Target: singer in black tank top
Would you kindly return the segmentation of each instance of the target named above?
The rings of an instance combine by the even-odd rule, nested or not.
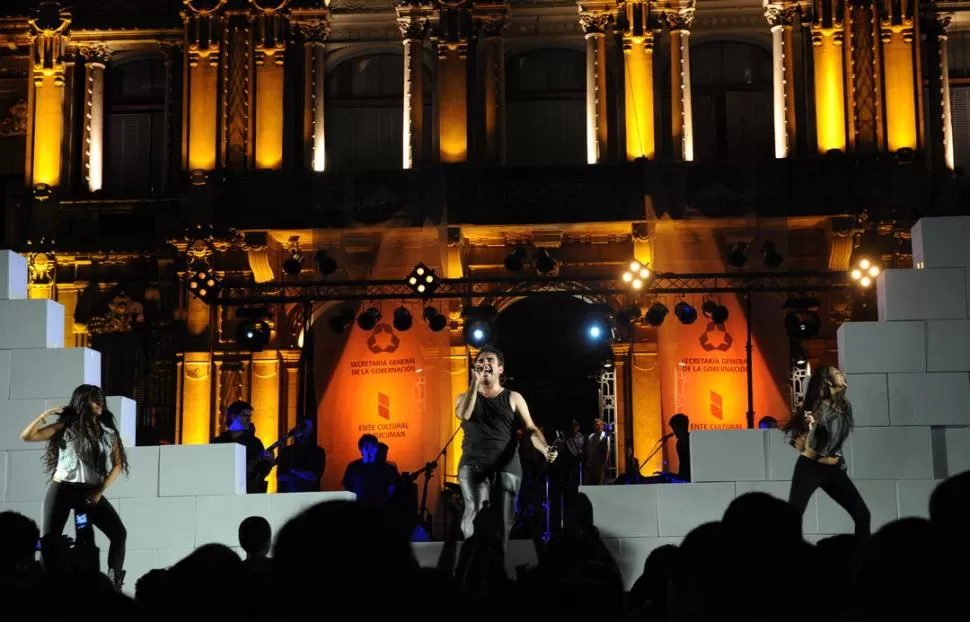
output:
[[[518,443],[515,431],[515,415],[511,403],[511,390],[502,390],[499,394],[493,397],[478,395],[471,418],[463,422],[464,438],[462,445],[462,456],[459,467],[468,466],[484,475],[490,475],[496,473],[509,473],[521,478],[522,472],[518,454]]]

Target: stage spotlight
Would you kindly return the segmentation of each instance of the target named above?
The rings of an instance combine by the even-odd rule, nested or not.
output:
[[[536,251],[535,260],[535,266],[537,271],[541,274],[548,274],[556,270],[557,265],[556,261],[552,258],[548,250],[549,249],[541,248]]]
[[[345,329],[353,324],[354,320],[354,312],[349,308],[343,307],[338,313],[329,317],[328,324],[333,333],[339,334],[342,333]]]
[[[324,276],[329,276],[336,272],[338,266],[335,260],[330,256],[326,250],[320,249],[314,255],[314,262],[316,265],[318,271]]]
[[[221,284],[209,270],[201,270],[196,272],[189,278],[188,285],[189,291],[204,302],[209,304],[215,301],[221,288]]]
[[[704,316],[711,319],[718,306],[718,304],[712,300],[707,300],[702,305],[702,312]]]
[[[633,259],[626,270],[623,274],[621,278],[628,286],[635,290],[640,290],[648,283],[652,273],[648,267]]]
[[[395,330],[402,332],[409,330],[413,323],[412,313],[403,305],[396,309],[393,315],[393,326]]]
[[[271,315],[269,310],[261,307],[257,308],[244,307],[236,309],[235,316],[240,321],[236,333],[236,341],[242,347],[253,352],[261,352],[268,343],[271,336],[271,329],[267,320]]]
[[[738,242],[733,245],[726,258],[727,263],[732,267],[740,269],[746,266],[749,258],[749,245],[745,242]]]
[[[296,250],[291,253],[291,255],[283,262],[282,267],[283,271],[288,275],[292,276],[296,276],[301,273],[303,265],[303,254]]]
[[[613,321],[614,321],[612,309],[607,305],[591,305],[593,308],[587,313],[586,318],[581,328],[583,337],[588,343],[597,344],[608,344],[613,342],[615,336]],[[628,309],[628,313],[632,310]]]
[[[810,339],[815,337],[819,334],[821,327],[821,320],[817,311],[792,311],[787,314],[785,321],[786,332],[791,339],[800,340]]]
[[[798,341],[792,341],[790,344],[791,360],[792,365],[799,368],[804,368],[808,362],[808,358],[804,348]]]
[[[507,270],[511,272],[520,272],[523,270],[527,256],[527,252],[525,248],[521,246],[517,246],[504,260],[504,265]]]
[[[880,267],[866,257],[861,257],[854,268],[850,271],[850,275],[853,281],[857,282],[862,288],[868,288],[881,271]]]
[[[426,307],[423,312],[423,318],[432,332],[439,332],[445,328],[447,324],[447,317],[439,312],[435,307]]]
[[[777,250],[775,243],[771,241],[766,241],[761,248],[761,252],[764,265],[769,270],[773,270],[779,267],[783,263],[784,259],[782,255]]]
[[[697,320],[698,314],[696,308],[685,301],[681,301],[675,305],[674,314],[682,324],[687,325],[693,324]]]
[[[422,263],[418,263],[409,275],[407,279],[408,284],[415,293],[419,294],[425,299],[429,298],[440,285],[440,281],[434,271]]]
[[[648,324],[655,327],[659,327],[664,321],[669,312],[667,307],[663,304],[659,302],[652,305],[648,310],[645,317]]]
[[[711,314],[710,318],[712,322],[716,325],[720,326],[724,324],[727,320],[729,316],[729,310],[725,306],[721,305],[717,305]]]
[[[378,323],[383,318],[378,308],[374,307],[370,307],[357,317],[357,324],[360,329],[367,331],[373,330]]]
[[[627,328],[631,327],[635,321],[641,317],[642,313],[639,305],[633,304],[619,311],[616,315],[616,320],[617,324]]]
[[[491,305],[481,305],[476,307],[467,307],[462,310],[462,317],[464,321],[463,334],[466,343],[476,346],[481,346],[495,341],[495,335],[494,320],[498,313]]]

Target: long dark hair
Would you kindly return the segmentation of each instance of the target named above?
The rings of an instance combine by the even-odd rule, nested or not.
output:
[[[805,421],[805,414],[816,411],[822,401],[827,401],[845,417],[849,431],[854,425],[854,420],[850,403],[845,396],[845,391],[833,392],[831,384],[829,380],[835,368],[830,365],[820,365],[812,374],[806,387],[803,403],[801,407],[782,428],[791,436],[796,437],[808,433],[808,425]]]
[[[129,474],[129,465],[120,434],[117,428],[114,415],[107,409],[104,394],[100,387],[85,384],[77,387],[74,391],[69,404],[63,409],[58,418],[58,422],[65,425],[48,441],[43,460],[47,473],[53,474],[56,469],[60,450],[66,443],[65,436],[70,430],[75,449],[85,463],[93,465],[102,478],[107,476],[107,458],[101,446],[101,429],[99,423],[117,434],[121,466],[125,474]],[[91,401],[102,405],[102,413],[99,420],[89,407]]]

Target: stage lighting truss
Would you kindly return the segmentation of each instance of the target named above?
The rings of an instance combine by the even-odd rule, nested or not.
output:
[[[852,281],[856,283],[863,288],[868,288],[873,284],[875,279],[881,271],[881,268],[874,262],[868,258],[862,257],[857,262],[853,269],[849,272]]]
[[[269,282],[265,283],[223,281],[221,285],[221,294],[215,303],[226,306],[238,306],[250,304],[277,304],[316,301],[355,301],[455,299],[476,299],[491,302],[505,298],[542,295],[572,295],[580,297],[627,297],[631,286],[620,277],[571,276],[541,277],[511,277],[439,279],[426,267],[419,264],[412,273],[416,281],[412,286],[409,280]],[[694,274],[651,273],[651,282],[641,290],[654,296],[669,295],[674,296],[761,293],[815,293],[847,290],[855,285],[845,272],[819,272],[751,273],[737,272]],[[427,281],[429,274],[433,279],[423,291],[419,291],[417,279],[421,275]],[[418,276],[417,271],[423,268],[424,272]]]

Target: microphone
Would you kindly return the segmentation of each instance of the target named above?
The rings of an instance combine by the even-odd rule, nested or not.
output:
[[[672,432],[667,434],[662,437],[660,442],[664,442],[675,436],[675,433]]]

